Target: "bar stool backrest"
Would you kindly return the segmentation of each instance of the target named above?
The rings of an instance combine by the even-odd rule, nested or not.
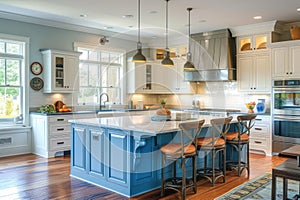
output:
[[[238,136],[238,140],[240,140],[242,135],[244,134],[248,134],[246,135],[250,136],[250,132],[251,128],[255,125],[255,119],[257,115],[250,114],[252,115],[241,115],[237,117],[238,123],[239,121],[238,132],[239,132]]]
[[[226,134],[228,131],[230,127],[230,123],[233,118],[234,117],[230,116],[226,118],[221,118],[211,119],[210,124],[211,122],[212,128],[211,126],[212,134],[212,145],[214,145],[216,140],[219,138],[226,140]]]
[[[188,147],[190,145],[194,145],[197,150],[197,139],[200,133],[205,120],[203,119],[204,120],[197,121],[181,122],[179,125],[181,137],[181,142],[182,146],[181,151],[181,156],[184,156],[184,148]],[[195,131],[194,138],[193,136],[190,132]],[[185,139],[188,138],[188,140]]]

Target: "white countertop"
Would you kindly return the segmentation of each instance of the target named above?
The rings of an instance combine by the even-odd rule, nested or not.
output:
[[[69,120],[70,123],[103,127],[115,128],[123,130],[143,132],[146,133],[151,133],[148,135],[157,135],[155,134],[177,131],[179,130],[178,126],[181,121],[173,121],[175,120],[167,121],[151,121],[151,116],[144,115],[142,116],[129,116],[115,117],[101,118],[79,119]],[[210,127],[210,120],[214,118],[218,118],[219,117],[204,115],[200,115],[196,118],[192,118],[191,120],[200,120],[205,119],[205,123],[203,127]]]

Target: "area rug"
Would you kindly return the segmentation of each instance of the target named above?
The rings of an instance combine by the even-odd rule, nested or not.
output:
[[[241,200],[245,199],[249,200],[256,199],[267,200],[271,200],[272,177],[272,173],[267,173],[255,179],[245,183],[237,187],[225,194],[220,197],[219,197],[214,200]],[[299,186],[299,182],[291,180],[288,180],[288,198],[293,198],[298,192]],[[278,200],[283,199],[282,184],[283,181],[282,178],[277,178],[276,192],[277,194],[276,196],[276,200]]]

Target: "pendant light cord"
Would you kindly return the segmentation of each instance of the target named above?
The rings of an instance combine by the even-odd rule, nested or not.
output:
[[[140,0],[138,0],[138,43],[140,43]]]
[[[189,17],[188,24],[189,22],[188,26],[189,30],[188,32],[189,38],[189,44],[188,53],[190,53],[191,47],[190,48],[191,44],[191,40],[190,42],[191,38],[190,29],[190,11],[193,9],[191,8],[187,8],[187,9],[189,13]]]
[[[170,0],[166,0],[166,49],[168,49],[168,1]]]

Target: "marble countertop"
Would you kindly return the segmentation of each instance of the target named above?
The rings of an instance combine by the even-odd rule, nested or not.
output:
[[[179,123],[183,121],[179,121],[174,120],[168,121],[152,121],[151,116],[145,115],[140,116],[129,116],[115,117],[101,118],[79,119],[69,120],[70,123],[85,125],[114,128],[130,131],[134,131],[146,133],[150,135],[154,135],[162,133],[177,131],[179,130]],[[210,127],[210,120],[217,117],[205,115],[200,115],[196,118],[192,118],[188,121],[196,120],[200,120],[205,119],[205,123],[203,127]],[[236,121],[235,117],[232,121]]]

